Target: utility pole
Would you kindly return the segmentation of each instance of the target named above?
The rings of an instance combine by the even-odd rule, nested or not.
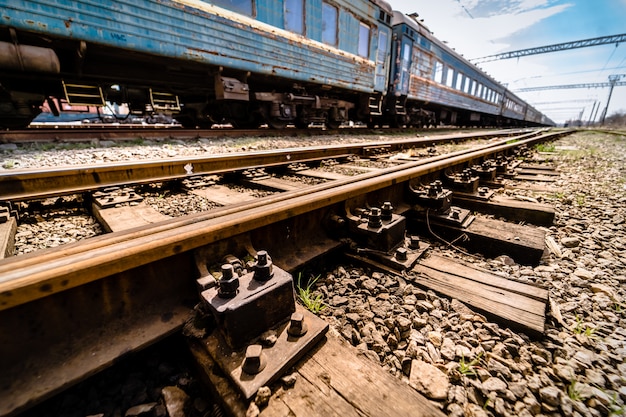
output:
[[[605,120],[608,110],[612,94],[614,88],[616,83],[623,77],[626,76],[625,74],[622,74],[618,75],[609,75],[609,81],[610,87],[609,94],[607,100],[606,106],[602,112],[600,124],[604,125]]]
[[[595,109],[599,102],[596,100],[595,100],[590,113],[588,122],[587,123],[587,127],[589,127],[592,121],[593,116],[594,112]]]

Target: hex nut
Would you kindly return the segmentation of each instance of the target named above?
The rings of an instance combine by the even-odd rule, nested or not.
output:
[[[274,276],[273,267],[273,263],[267,251],[262,250],[257,252],[257,262],[254,267],[254,279],[258,281],[264,282],[269,280]]]
[[[407,252],[406,248],[402,247],[401,247],[397,249],[395,253],[395,257],[398,261],[402,262],[407,260]]]
[[[218,283],[218,296],[221,298],[233,298],[237,293],[239,286],[239,278],[235,272],[234,274],[233,266],[230,264],[225,264],[221,266],[222,276]]]
[[[257,374],[262,371],[265,367],[267,363],[264,355],[262,346],[258,344],[254,344],[247,347],[244,360],[242,364],[242,370],[249,375]]]
[[[303,313],[299,312],[294,312],[291,316],[290,323],[287,331],[290,336],[300,337],[307,333],[308,327],[304,319]]]

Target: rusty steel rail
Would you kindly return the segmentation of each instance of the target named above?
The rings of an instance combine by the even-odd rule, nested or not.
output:
[[[316,128],[302,129],[289,128],[281,130],[267,129],[239,129],[225,128],[203,129],[185,129],[178,126],[162,127],[140,126],[116,126],[98,125],[82,126],[64,126],[53,128],[44,127],[21,130],[0,131],[0,143],[16,143],[87,142],[94,140],[125,141],[139,139],[186,139],[209,138],[253,136],[273,137],[286,136],[327,135],[339,132]],[[362,128],[347,128],[338,130],[342,135],[360,134],[369,130]],[[491,133],[469,133],[473,135],[482,135]],[[438,134],[436,130],[427,133]],[[390,129],[391,133],[399,129]],[[503,134],[504,130],[498,133]]]
[[[195,175],[215,174],[299,162],[308,162],[332,158],[340,158],[353,155],[366,156],[371,152],[378,150],[393,152],[411,147],[428,146],[434,143],[444,143],[457,140],[467,140],[479,138],[501,137],[504,132],[494,132],[487,134],[483,132],[469,135],[448,135],[383,142],[286,149],[271,151],[232,153],[195,157],[172,158],[161,160],[149,160],[138,162],[122,162],[94,165],[85,165],[37,169],[0,171],[0,201],[16,201],[79,193],[105,187],[183,179]],[[516,134],[520,131],[507,131],[508,135]],[[530,135],[538,133],[531,131]]]
[[[324,246],[320,224],[335,211],[345,209],[347,204],[390,199],[400,203],[408,181],[508,151],[518,146],[549,140],[564,134],[564,132],[513,141],[507,139],[476,150],[458,152],[333,182],[271,196],[235,207],[173,219],[153,225],[101,236],[80,242],[0,261],[0,333],[11,336],[0,347],[0,416],[13,415],[94,373],[112,363],[125,353],[139,349],[181,328],[197,299],[195,280],[198,276],[196,258],[198,251],[224,255],[242,248],[268,249],[277,265],[289,271],[334,245]]]

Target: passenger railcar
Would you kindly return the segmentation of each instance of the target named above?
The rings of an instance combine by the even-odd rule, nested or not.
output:
[[[394,39],[390,82],[382,122],[397,125],[449,124],[454,125],[484,125],[542,124],[534,114],[530,118],[526,117],[526,103],[432,35],[428,28],[414,17],[395,11],[392,22]],[[545,118],[547,123],[552,122]]]
[[[226,120],[238,126],[253,127],[265,122],[277,128],[291,122],[303,126],[313,122],[324,122],[332,127],[338,126],[359,103],[369,104],[370,96],[381,97],[387,84],[391,7],[381,0],[233,0],[215,0],[208,2],[197,0],[105,0],[98,2],[79,0],[0,0],[0,83],[0,124],[7,126],[28,124],[47,97],[63,97],[71,104],[127,103],[135,112],[152,111],[180,112],[177,119],[187,126],[206,126]]]
[[[422,24],[393,10],[384,0],[98,0],[0,0],[0,127],[26,127],[45,103],[57,115],[62,102],[71,105],[102,106],[109,104],[127,104],[132,114],[172,113],[185,127],[209,127],[215,123],[229,122],[238,127],[256,127],[263,123],[279,129],[290,123],[302,128],[315,121],[333,128],[348,120],[377,124],[493,124],[527,120],[535,124],[539,117],[527,111],[527,105],[433,36]]]

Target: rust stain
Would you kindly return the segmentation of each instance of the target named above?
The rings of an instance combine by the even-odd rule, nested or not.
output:
[[[71,18],[69,19],[64,21],[65,26],[68,30],[69,29],[72,23],[72,19]]]

